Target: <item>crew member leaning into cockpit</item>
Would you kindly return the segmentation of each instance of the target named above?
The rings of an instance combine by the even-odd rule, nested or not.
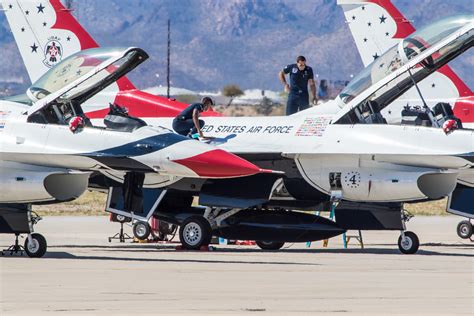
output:
[[[178,115],[173,121],[173,128],[175,132],[181,135],[186,136],[191,136],[197,133],[200,138],[205,138],[201,130],[205,123],[204,121],[199,119],[199,116],[201,112],[209,110],[214,104],[213,100],[209,97],[205,97],[201,99],[201,103],[197,103],[191,104]]]

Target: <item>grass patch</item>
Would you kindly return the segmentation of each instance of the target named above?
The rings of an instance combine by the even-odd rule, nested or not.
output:
[[[106,202],[107,194],[99,192],[93,191],[88,191],[79,198],[75,200],[70,202],[47,205],[37,205],[33,206],[33,211],[37,212],[41,216],[86,216],[109,215],[104,211]]]
[[[435,201],[415,203],[409,204],[405,204],[405,209],[411,213],[415,215],[441,216],[446,216],[451,214],[446,212],[447,198]]]

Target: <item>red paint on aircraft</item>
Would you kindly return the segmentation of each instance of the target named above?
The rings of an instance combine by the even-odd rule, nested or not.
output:
[[[54,9],[56,13],[57,18],[55,24],[51,27],[54,29],[59,29],[68,30],[75,34],[75,36],[79,39],[81,46],[81,50],[100,47],[94,40],[77,21],[71,14],[71,10],[64,7],[60,0],[49,0]]]
[[[385,9],[395,22],[397,26],[397,30],[393,37],[394,38],[404,38],[415,32],[415,28],[412,25],[409,20],[407,20],[399,10],[392,4],[390,0],[369,0],[367,1],[376,4]]]
[[[215,149],[189,158],[174,160],[174,162],[178,163],[192,170],[201,177],[212,178],[223,178],[247,176],[255,175],[255,174],[263,172],[271,172],[271,171],[262,169],[251,163],[235,155],[220,149]]]
[[[184,109],[189,105],[175,100],[155,95],[139,90],[135,89],[133,90],[121,91],[117,93],[114,103],[120,106],[127,108],[129,115],[137,117],[147,118],[148,117],[175,117]],[[109,107],[103,109],[86,113],[87,116],[91,119],[100,119],[105,117],[109,111]],[[213,116],[221,116],[220,113],[213,111],[207,111],[202,113],[202,116],[206,117]]]

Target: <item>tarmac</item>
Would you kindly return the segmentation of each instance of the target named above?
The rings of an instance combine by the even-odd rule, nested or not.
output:
[[[15,256],[0,257],[0,315],[156,315],[179,314],[220,315],[231,314],[254,315],[279,315],[283,314],[316,315],[474,315],[474,243],[459,238],[456,234],[456,225],[462,218],[453,216],[441,217],[416,217],[408,223],[408,228],[418,234],[421,244],[419,252],[415,255],[401,255],[397,247],[398,232],[363,232],[365,250],[352,239],[348,249],[344,249],[341,236],[331,239],[326,249],[321,242],[314,242],[309,249],[303,244],[287,244],[281,251],[265,252],[254,246],[216,246],[216,251],[206,252],[175,251],[176,244],[148,244],[108,242],[107,238],[118,231],[120,224],[112,223],[105,217],[47,217],[34,228],[48,240],[48,252],[44,258],[37,259]],[[0,235],[0,246],[3,250],[14,240],[12,235]],[[130,234],[132,229],[126,226],[126,231]]]

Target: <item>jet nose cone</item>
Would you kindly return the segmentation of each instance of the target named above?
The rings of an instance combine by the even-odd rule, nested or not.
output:
[[[183,159],[173,160],[173,162],[180,164],[190,169],[202,178],[227,178],[248,176],[263,172],[271,172],[271,171],[262,169],[244,159],[241,158],[235,155],[220,149],[216,149]]]

